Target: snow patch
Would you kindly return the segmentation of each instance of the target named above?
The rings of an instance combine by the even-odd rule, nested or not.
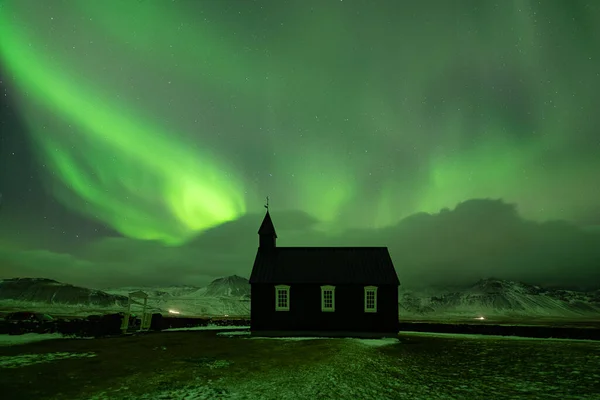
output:
[[[17,368],[35,364],[50,362],[70,358],[88,358],[97,356],[92,352],[84,353],[54,352],[56,353],[32,354],[26,354],[15,356],[0,356],[0,368]]]
[[[49,334],[29,333],[20,335],[16,335],[0,334],[0,346],[6,346],[19,345],[29,343],[42,341],[46,340],[61,339],[71,339],[76,338],[72,336],[68,336],[58,333]]]
[[[350,340],[362,344],[366,346],[375,347],[385,346],[395,344],[399,342],[397,338],[371,339],[349,338],[321,337],[303,337],[252,337],[249,339],[262,340],[278,340],[293,341],[316,340],[344,340],[342,341]]]
[[[216,330],[231,330],[250,329],[250,326],[228,326],[210,325],[202,326],[182,328],[171,328],[163,330],[163,332],[184,331],[193,331]]]
[[[249,331],[231,331],[227,332],[218,332],[217,335],[220,336],[225,336],[229,337],[234,336],[248,336],[252,333]]]
[[[367,346],[376,347],[386,346],[396,344],[400,343],[398,342],[400,341],[396,338],[385,338],[381,339],[353,339],[360,343]]]
[[[215,388],[208,385],[197,384],[197,385],[191,385],[181,388],[163,390],[163,391],[152,393],[147,393],[140,396],[130,397],[125,397],[126,399],[145,400],[166,400],[170,399],[193,400],[202,400],[231,398],[224,389]],[[110,400],[114,399],[114,394],[103,392],[90,396],[87,400]]]
[[[336,338],[318,337],[252,337],[249,339],[260,340],[277,340],[294,341],[313,340],[334,339]]]
[[[210,362],[204,363],[205,366],[211,369],[219,369],[229,367],[231,364],[231,362],[226,360],[215,360]]]
[[[446,338],[469,339],[478,339],[511,340],[536,341],[556,341],[577,342],[600,343],[596,340],[578,339],[550,338],[538,338],[514,336],[489,335],[477,334],[467,334],[445,333],[428,332],[408,331],[402,331],[399,335],[424,336]]]

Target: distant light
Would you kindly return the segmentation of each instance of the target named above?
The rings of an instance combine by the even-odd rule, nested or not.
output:
[[[230,316],[228,314],[224,314],[225,318],[226,317]]]
[[[485,317],[481,316],[474,319],[482,320],[485,320]]]
[[[170,309],[167,311],[171,314],[180,314],[180,312],[175,310]]]

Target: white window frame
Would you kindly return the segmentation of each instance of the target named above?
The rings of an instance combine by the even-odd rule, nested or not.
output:
[[[321,311],[324,312],[335,312],[335,286],[327,285],[323,285],[325,286],[321,286]],[[331,291],[332,295],[332,307],[325,307],[325,293],[329,291]]]
[[[276,285],[275,288],[275,310],[278,311],[289,311],[290,309],[290,286],[288,285]],[[279,294],[282,293],[286,293],[287,302],[286,306],[280,307],[279,304]]]
[[[367,313],[376,313],[377,311],[377,292],[378,288],[375,286],[367,286],[365,287],[364,288],[364,312]],[[368,293],[373,293],[374,299],[374,307],[369,309],[367,301]]]

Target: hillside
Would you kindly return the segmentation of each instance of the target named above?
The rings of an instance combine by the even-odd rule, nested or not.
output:
[[[246,279],[236,275],[232,275],[232,276],[216,279],[206,288],[206,296],[213,297],[238,297],[241,299],[250,299],[250,285],[248,279]]]
[[[4,310],[22,309],[42,311],[59,314],[84,314],[110,312],[124,312],[128,293],[139,290],[148,294],[148,311],[187,316],[248,316],[250,312],[250,286],[247,279],[234,275],[214,280],[207,287],[184,286],[144,287],[127,287],[108,289],[101,291],[61,283],[48,279],[10,279],[0,282],[0,307]],[[486,318],[525,320],[536,318],[585,320],[597,319],[600,314],[600,291],[584,292],[562,289],[550,289],[518,282],[490,278],[481,280],[470,286],[459,288],[416,290],[406,290],[402,286],[399,295],[399,313],[402,320],[450,320]],[[132,308],[133,313],[141,312],[141,302],[137,301]]]
[[[111,294],[101,291],[58,282],[54,280],[42,278],[14,278],[12,279],[5,279],[0,281],[0,301],[3,302],[9,301],[16,302],[65,305],[85,305],[95,307],[124,307],[127,303],[127,297],[119,295]]]
[[[199,316],[247,316],[250,312],[250,286],[247,279],[234,275],[229,277],[219,278],[210,283],[207,287],[181,286],[153,287],[133,287],[106,289],[107,293],[126,295],[130,292],[140,290],[148,294],[148,305],[154,309],[166,314],[173,314]]]
[[[400,315],[408,317],[437,318],[469,317],[471,318],[495,316],[521,318],[525,317],[586,318],[597,318],[600,313],[600,290],[589,292],[583,292],[561,289],[548,289],[533,285],[517,282],[490,278],[481,280],[469,287],[449,290],[425,291],[401,291],[399,297]]]

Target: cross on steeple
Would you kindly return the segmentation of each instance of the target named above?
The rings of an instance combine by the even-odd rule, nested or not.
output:
[[[266,204],[264,206],[267,210],[268,212],[269,206],[269,196],[267,196],[266,199]]]

